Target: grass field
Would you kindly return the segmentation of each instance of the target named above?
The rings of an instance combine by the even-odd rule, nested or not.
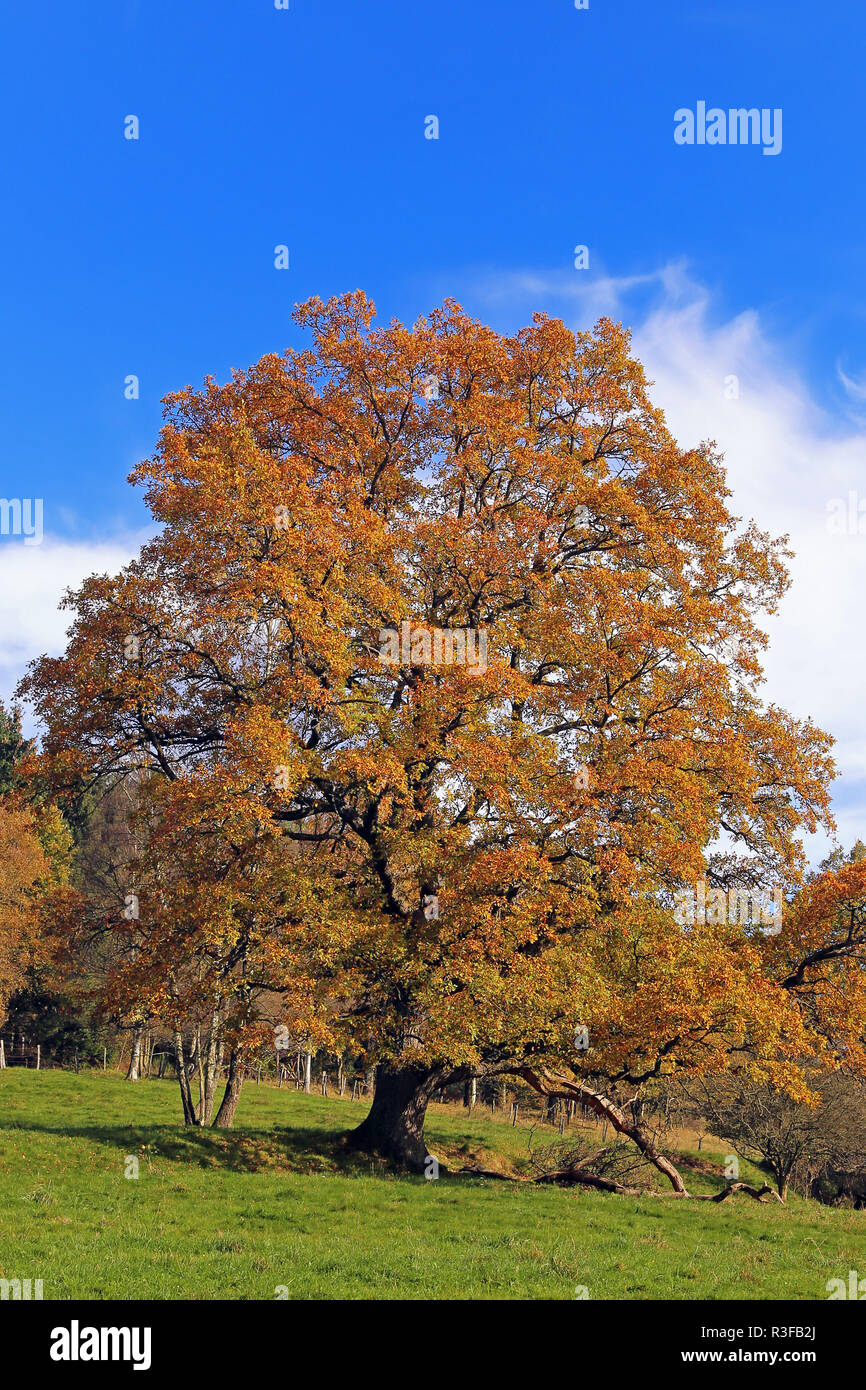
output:
[[[42,1278],[45,1299],[466,1299],[573,1299],[581,1285],[592,1299],[826,1299],[826,1281],[866,1267],[866,1213],[830,1209],[792,1196],[787,1209],[738,1197],[716,1204],[514,1185],[493,1180],[442,1175],[438,1181],[393,1176],[370,1162],[345,1156],[339,1136],[365,1114],[362,1104],[248,1084],[232,1132],[183,1131],[176,1084],[151,1080],[132,1085],[115,1075],[8,1069],[0,1074],[0,1278]],[[428,1121],[428,1146],[453,1166],[469,1162],[516,1172],[525,1167],[530,1131],[453,1107],[433,1106]],[[690,1190],[714,1191],[722,1178],[688,1169]],[[130,1155],[139,1159],[139,1178],[126,1178]],[[700,1160],[722,1158],[705,1147]]]

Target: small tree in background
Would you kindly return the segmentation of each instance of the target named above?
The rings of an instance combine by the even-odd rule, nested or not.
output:
[[[72,838],[59,810],[46,796],[44,787],[25,776],[24,763],[34,744],[23,736],[20,710],[16,705],[8,710],[0,701],[0,1022],[4,1021],[11,998],[28,985],[36,985],[44,951],[41,928],[42,898],[67,880],[72,856]]]
[[[9,1000],[25,983],[28,968],[38,957],[40,943],[37,898],[49,866],[31,817],[26,811],[12,809],[0,803],[0,1022],[4,1021]]]
[[[862,1083],[837,1074],[812,1076],[813,1088],[807,1104],[793,1100],[791,1096],[770,1086],[750,1083],[731,1077],[705,1088],[701,1108],[717,1134],[729,1140],[741,1156],[762,1161],[770,1171],[781,1199],[786,1200],[789,1183],[793,1181],[806,1193],[823,1171],[856,1171],[866,1164],[864,1129],[866,1122],[866,1100]]]

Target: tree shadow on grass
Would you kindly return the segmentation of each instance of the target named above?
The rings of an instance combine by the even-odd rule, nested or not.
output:
[[[153,1124],[52,1125],[34,1121],[18,1121],[0,1128],[80,1139],[114,1148],[123,1154],[155,1165],[166,1160],[209,1169],[218,1168],[238,1172],[282,1171],[300,1173],[369,1174],[372,1170],[386,1175],[390,1170],[386,1163],[351,1150],[347,1142],[348,1129],[336,1127],[251,1129],[241,1126],[232,1130]]]

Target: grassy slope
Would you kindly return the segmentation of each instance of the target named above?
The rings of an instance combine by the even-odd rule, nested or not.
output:
[[[826,1281],[866,1267],[866,1213],[832,1210],[792,1198],[787,1210],[739,1196],[719,1205],[538,1188],[468,1178],[399,1178],[341,1152],[340,1134],[364,1115],[363,1105],[247,1085],[234,1133],[183,1131],[175,1083],[150,1081],[134,1086],[113,1075],[8,1070],[0,1074],[0,1277],[43,1278],[45,1298],[274,1299],[277,1286],[287,1286],[289,1298],[447,1298],[572,1299],[579,1284],[595,1299],[824,1299]],[[521,1171],[530,1131],[436,1105],[427,1124],[430,1149],[452,1160]],[[690,1170],[687,1181],[693,1191],[715,1191],[721,1181]],[[139,1180],[124,1178],[126,1155],[140,1157]]]

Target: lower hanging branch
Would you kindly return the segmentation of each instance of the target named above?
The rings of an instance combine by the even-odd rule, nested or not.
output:
[[[690,1197],[678,1169],[668,1158],[657,1150],[649,1134],[612,1101],[574,1078],[551,1072],[545,1068],[519,1067],[512,1073],[521,1077],[539,1094],[552,1098],[579,1101],[609,1122],[615,1131],[631,1139],[644,1157],[669,1180],[676,1196]]]

